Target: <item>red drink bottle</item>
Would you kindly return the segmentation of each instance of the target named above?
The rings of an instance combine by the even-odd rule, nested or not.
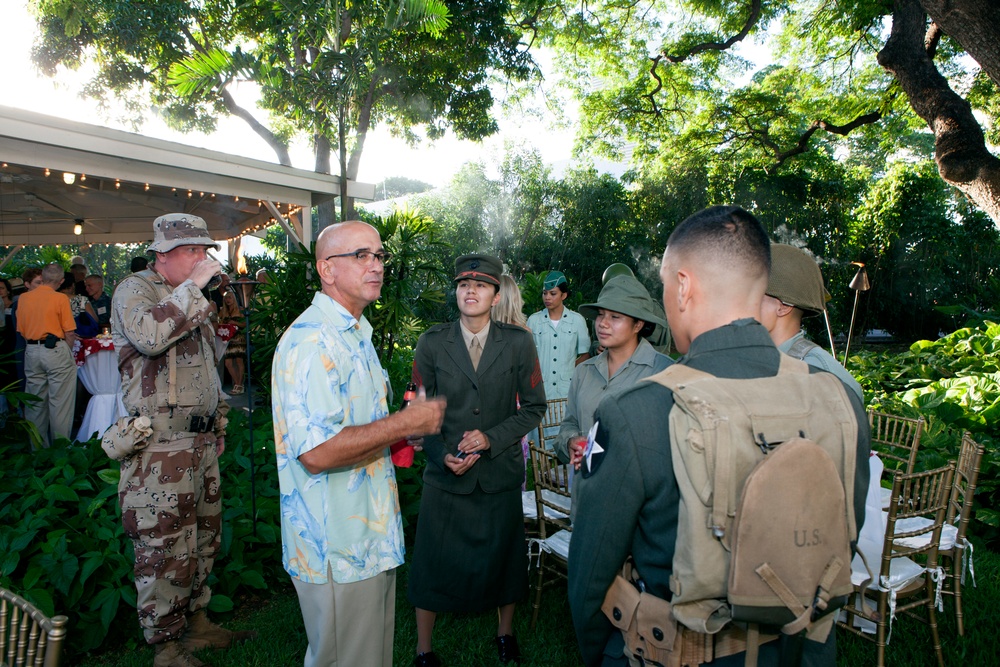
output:
[[[414,451],[413,446],[408,443],[406,439],[403,439],[390,446],[392,463],[398,467],[411,467],[414,459]],[[407,386],[403,396],[403,399],[400,410],[404,409],[417,394],[417,385],[411,381]]]

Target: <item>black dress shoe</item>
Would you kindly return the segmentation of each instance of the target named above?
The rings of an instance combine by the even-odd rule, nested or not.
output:
[[[413,662],[413,667],[440,667],[441,663],[439,659],[433,651],[428,651],[430,652],[421,653],[416,656]]]
[[[498,656],[500,661],[505,664],[512,662],[520,666],[521,662],[521,655],[516,638],[512,635],[505,635],[496,637],[496,643],[498,651]]]

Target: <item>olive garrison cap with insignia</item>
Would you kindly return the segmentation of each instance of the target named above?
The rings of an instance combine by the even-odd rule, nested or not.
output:
[[[623,314],[642,321],[667,326],[662,310],[651,297],[646,288],[632,275],[618,275],[609,279],[600,293],[597,302],[581,305],[578,310],[581,314],[590,319],[596,318],[599,308]]]
[[[543,285],[543,290],[546,291],[553,289],[561,284],[569,284],[565,276],[562,272],[553,270],[554,271],[549,271],[544,280]]]
[[[771,244],[772,265],[766,294],[788,305],[797,307],[809,314],[821,314],[825,309],[825,303],[831,298],[824,286],[822,274],[815,260],[804,251],[796,247],[785,244]]]
[[[155,252],[166,253],[180,246],[189,245],[211,246],[217,250],[221,247],[209,236],[205,220],[198,216],[180,213],[172,213],[158,217],[154,222],[154,242],[147,247],[147,252]]]
[[[454,282],[467,279],[478,280],[499,286],[503,268],[501,261],[497,258],[489,255],[474,254],[457,257],[455,264],[455,274]]]

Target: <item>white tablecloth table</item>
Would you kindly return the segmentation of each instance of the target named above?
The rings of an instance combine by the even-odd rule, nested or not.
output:
[[[86,355],[82,365],[78,364],[78,376],[86,389],[92,395],[76,438],[82,441],[92,438],[95,433],[99,436],[119,418],[127,414],[122,399],[121,380],[118,368],[118,352],[112,347],[108,349],[99,349]]]

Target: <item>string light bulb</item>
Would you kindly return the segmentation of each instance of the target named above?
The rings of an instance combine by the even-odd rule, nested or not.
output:
[[[49,168],[45,168],[44,173],[44,174],[46,177],[50,176],[50,172],[51,173]]]
[[[79,237],[83,231],[83,220],[79,218],[75,220],[74,229],[74,234]]]
[[[71,172],[64,172],[62,176],[64,183],[68,185],[73,185],[76,179],[76,175]]]
[[[147,183],[145,183],[144,186],[144,191],[149,191],[150,187],[151,186]]]

